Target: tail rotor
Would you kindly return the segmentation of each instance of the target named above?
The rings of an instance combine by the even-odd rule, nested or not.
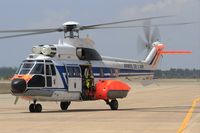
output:
[[[144,51],[145,50],[147,50],[148,53],[152,48],[153,45],[151,45],[155,42],[160,41],[161,37],[160,35],[159,28],[157,26],[153,26],[151,25],[151,21],[145,21],[143,25],[144,35],[145,38],[143,40],[141,36],[138,36],[138,41],[137,45],[138,49],[138,53],[140,53]],[[152,32],[152,28],[150,27],[154,27],[153,31]]]
[[[152,34],[151,39],[151,43],[160,41],[161,39],[160,31],[159,30],[158,26],[155,26],[155,27]]]
[[[138,55],[144,52],[147,48],[145,44],[146,44],[146,41],[139,35],[138,34],[137,45],[137,53]]]

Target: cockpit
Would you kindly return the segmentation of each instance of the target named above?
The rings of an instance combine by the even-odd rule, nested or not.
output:
[[[31,74],[44,74],[44,61],[42,60],[24,60],[20,66],[17,72],[15,73],[20,75]]]
[[[16,75],[23,76],[27,75],[31,76],[30,80],[28,80],[28,84],[27,82],[28,87],[53,87],[54,84],[55,86],[55,81],[56,71],[55,67],[52,61],[50,60],[24,60],[20,66],[17,72],[16,71]]]
[[[34,74],[40,75],[44,75],[45,73],[45,67],[46,69],[46,73],[47,75],[51,73],[51,74],[55,75],[55,68],[52,61],[48,60],[24,60],[20,66],[17,72],[16,73],[16,74],[21,75],[29,74],[36,75]]]

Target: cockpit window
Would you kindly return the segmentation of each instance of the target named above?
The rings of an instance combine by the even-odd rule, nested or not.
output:
[[[56,75],[56,71],[54,65],[52,63],[51,66],[52,75]]]
[[[23,64],[23,68],[27,69],[31,69],[34,64],[33,63],[29,64],[25,64],[27,63]]]
[[[36,64],[32,70],[30,74],[44,74],[44,64]]]
[[[18,74],[22,66],[22,63],[19,68],[17,70],[15,74]]]
[[[24,63],[24,65],[23,63],[19,69],[19,71],[20,69],[19,74],[28,74],[32,67],[33,67],[34,63]]]
[[[50,65],[46,65],[46,75],[51,75],[51,72]]]
[[[28,73],[32,74],[43,75],[45,74],[45,64],[46,64],[46,75],[56,75],[56,71],[54,66],[52,62],[53,61],[47,60],[49,61],[45,61],[47,63],[44,64],[44,61],[43,60],[24,60],[20,66],[21,67],[17,70],[16,74],[21,74],[19,75],[26,74],[30,74]]]

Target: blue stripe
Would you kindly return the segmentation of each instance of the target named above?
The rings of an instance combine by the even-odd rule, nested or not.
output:
[[[114,78],[121,77],[134,76],[141,76],[152,75],[153,77],[153,74],[151,73],[147,74],[131,74],[127,75],[129,74],[125,75],[127,74],[120,75],[120,73],[117,77],[115,76],[106,76],[104,75],[103,77],[99,76],[94,76],[94,78]]]
[[[65,67],[63,66],[56,66],[57,69],[59,73],[63,83],[64,87],[64,88],[68,90],[68,88],[67,84],[63,75],[63,73],[66,73]]]
[[[142,70],[128,69],[121,69],[115,68],[101,67],[92,67],[93,73],[100,73],[100,69],[102,69],[104,73],[111,73],[111,68],[113,70],[118,69],[119,71],[119,73],[151,73],[155,71],[153,70]]]
[[[152,70],[140,70],[126,69],[119,69],[120,73],[151,73],[155,71]]]
[[[129,74],[125,75],[119,75],[120,77],[133,76],[141,76],[152,75],[153,77],[153,74],[151,73],[147,74],[133,74],[127,75]]]
[[[118,75],[117,77],[121,77],[134,76],[138,76],[153,75],[154,70],[143,70],[127,69],[112,68],[106,67],[92,67],[92,70],[94,74],[99,74],[98,76],[94,76],[94,78],[114,78],[117,76],[113,76],[115,75],[115,69],[119,70],[118,71]],[[66,73],[65,67],[63,66],[56,66],[56,67],[58,70],[61,77],[63,83],[66,89],[68,89],[68,88],[67,84],[63,75],[63,73]],[[104,73],[103,77],[101,76],[101,72],[103,69],[103,75]],[[109,74],[111,75],[105,75],[105,73]],[[76,64],[75,67],[77,66]],[[112,72],[113,74],[110,73]],[[73,67],[72,65],[71,67]]]
[[[112,77],[116,77],[112,75],[111,72],[111,68],[112,70],[112,72],[115,73],[114,70],[116,69],[118,70],[119,76],[140,76],[149,75],[153,75],[154,70],[143,70],[127,69],[120,69],[116,68],[100,67],[93,67],[92,69],[94,74],[99,74],[99,76],[93,76],[95,77],[99,77],[97,78],[101,77],[101,69],[103,70],[104,76],[105,77],[107,78]],[[111,74],[110,75],[109,77],[109,75],[105,75],[105,73]],[[120,75],[121,74],[128,74],[126,75]]]

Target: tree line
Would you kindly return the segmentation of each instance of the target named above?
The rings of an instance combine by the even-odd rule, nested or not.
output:
[[[156,70],[155,73],[154,78],[163,78],[167,79],[172,78],[185,78],[189,79],[196,78],[194,79],[199,78],[200,78],[200,69],[180,69],[172,68],[169,70]]]
[[[200,69],[180,69],[172,68],[168,70],[156,70],[155,73],[154,77],[157,78],[168,78],[166,79],[171,78],[200,78]],[[5,79],[6,80],[10,78],[14,75],[17,70],[17,68],[9,67],[0,67],[0,79],[3,80]]]
[[[14,75],[17,70],[17,68],[9,67],[0,67],[0,79],[2,80],[6,79],[5,80],[9,79]]]

